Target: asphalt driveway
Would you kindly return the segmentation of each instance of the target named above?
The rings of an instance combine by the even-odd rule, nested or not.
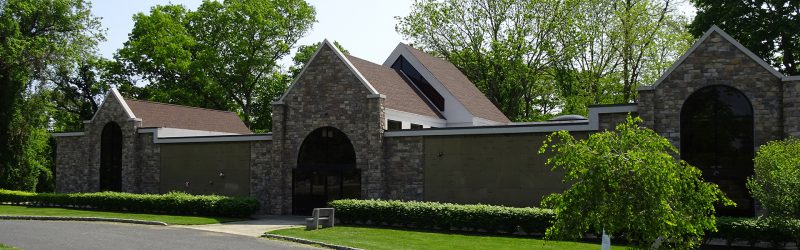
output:
[[[204,249],[315,249],[308,246],[288,242],[274,241],[259,238],[182,228],[114,223],[93,222],[55,221],[31,221],[1,220],[0,225],[0,242],[27,250],[44,249]]]

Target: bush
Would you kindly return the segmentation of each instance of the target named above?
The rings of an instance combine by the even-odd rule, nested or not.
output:
[[[65,207],[88,208],[101,210],[172,214],[232,217],[247,217],[259,210],[260,204],[254,198],[246,197],[230,197],[215,195],[192,195],[181,192],[172,192],[165,194],[137,194],[113,192],[56,194],[52,193],[35,193],[19,191],[4,190],[0,189],[0,202],[15,204]]]
[[[763,241],[772,243],[774,247],[779,247],[786,243],[791,242],[800,243],[800,220],[792,219],[779,219],[763,217],[755,218],[746,218],[722,217],[718,219],[717,226],[718,231],[707,234],[707,238],[716,238],[725,239],[729,245],[735,241],[747,241],[752,245],[757,242]]]
[[[512,233],[520,229],[527,233],[543,234],[553,217],[553,213],[549,209],[531,208],[521,208],[487,205],[462,205],[446,203],[406,201],[356,200],[338,200],[330,202],[329,206],[336,209],[336,216],[342,223],[353,223],[359,221],[363,223],[369,222],[394,226],[401,226],[423,228],[453,229],[457,230],[470,229],[474,230],[481,229],[492,232],[499,232]]]
[[[773,141],[761,146],[758,151],[755,160],[755,176],[748,179],[747,186],[753,197],[761,203],[769,216],[788,217],[796,219],[800,219],[800,188],[800,139],[794,138],[790,138],[785,140]]]

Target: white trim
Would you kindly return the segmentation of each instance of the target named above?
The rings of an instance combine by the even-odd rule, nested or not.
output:
[[[384,137],[431,136],[454,135],[502,134],[523,133],[531,133],[552,132],[564,130],[569,131],[599,131],[599,115],[609,113],[625,113],[636,112],[638,109],[636,104],[589,107],[589,120],[565,121],[538,122],[519,124],[513,124],[499,127],[485,126],[440,129],[406,130],[385,131]]]
[[[427,127],[447,127],[447,120],[439,118],[422,115],[414,113],[387,108],[385,108],[385,116],[386,120],[391,120],[400,121],[406,123],[412,123],[422,125],[427,125]],[[383,122],[386,123],[386,121]]]
[[[172,137],[159,137],[159,131],[165,128],[139,128],[138,133],[153,133],[153,143],[156,144],[185,143],[219,142],[230,142],[253,141],[263,141],[272,140],[272,135],[270,134],[237,135],[223,135],[201,136]]]
[[[54,137],[67,137],[82,136],[86,133],[83,132],[63,132],[59,133],[52,133],[50,134]]]
[[[717,26],[713,25],[709,30],[704,33],[704,35],[697,40],[688,51],[683,54],[652,86],[641,86],[636,89],[639,90],[650,90],[654,89],[662,82],[681,64],[686,60],[688,56],[694,52],[712,33],[716,32],[722,36],[726,40],[731,43],[745,54],[779,79],[785,79],[784,75],[780,73],[774,68],[741,44]]]
[[[295,79],[283,95],[277,102],[283,103],[284,99],[291,91],[295,86],[299,80],[303,75],[308,67],[312,63],[324,46],[327,46],[331,48],[340,60],[342,60],[350,70],[368,90],[371,95],[375,95],[379,94],[377,91],[367,80],[352,64],[337,47],[326,39],[323,40],[323,41]]]
[[[107,94],[103,101],[93,116],[88,122],[84,120],[84,123],[92,123],[98,114],[102,109],[106,102],[109,101],[109,97],[113,97],[117,100],[118,100],[123,109],[126,113],[129,119],[134,119],[136,118],[134,114],[127,104],[124,99],[121,95],[117,90],[116,88],[112,88]]]
[[[488,126],[497,125],[506,125],[508,124],[496,121],[483,118],[475,116],[474,118],[473,116],[473,123],[475,126],[490,125]]]

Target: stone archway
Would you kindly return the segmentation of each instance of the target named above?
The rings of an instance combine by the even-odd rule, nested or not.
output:
[[[297,168],[293,170],[292,181],[292,213],[298,215],[309,215],[314,207],[325,207],[328,201],[346,198],[360,198],[361,192],[361,185],[360,170],[356,168],[356,160],[354,148],[348,137],[341,131],[332,127],[322,127],[313,131],[304,139],[299,151]]]
[[[703,177],[708,181],[718,184],[722,191],[738,205],[734,208],[730,207],[721,207],[717,210],[719,215],[734,216],[754,216],[754,202],[745,185],[747,177],[752,175],[754,171],[753,163],[754,153],[754,127],[753,108],[748,98],[740,91],[732,87],[721,85],[712,85],[698,90],[690,95],[684,103],[681,111],[680,146],[682,159],[700,169],[703,173]]]
[[[122,178],[121,174],[122,166],[122,133],[120,127],[114,122],[109,122],[104,127],[101,136],[101,154],[99,179],[100,183],[99,187],[100,191],[122,191]]]

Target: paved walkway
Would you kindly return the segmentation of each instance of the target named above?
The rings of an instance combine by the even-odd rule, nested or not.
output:
[[[261,237],[265,232],[280,229],[287,228],[304,224],[305,217],[299,216],[269,215],[262,216],[256,216],[256,219],[252,220],[217,224],[199,225],[175,225],[169,227],[186,228],[223,233],[255,237]]]

